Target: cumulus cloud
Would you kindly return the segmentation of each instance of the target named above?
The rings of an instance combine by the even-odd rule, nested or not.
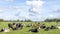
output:
[[[60,9],[56,9],[55,11],[52,12],[59,13],[60,13]]]
[[[12,1],[13,2],[15,0],[4,0],[7,1]]]
[[[56,15],[52,14],[51,14],[46,17],[48,18],[57,18]]]
[[[0,12],[3,12],[2,8],[1,10],[0,8]]]
[[[1,7],[0,10],[0,18],[6,19],[10,20],[8,19],[19,19],[20,17],[20,15],[24,17],[23,12],[25,10],[22,9],[18,6],[10,6],[8,7],[4,8],[6,7]],[[26,14],[25,12],[24,14]]]
[[[17,20],[18,18],[16,16],[12,15],[6,15],[2,14],[1,16],[0,14],[0,18],[4,19],[5,20]]]
[[[2,13],[2,15],[0,15],[0,18],[3,18],[3,19],[23,19],[24,20],[24,19],[39,20],[41,19],[40,16],[37,14],[41,12],[41,8],[43,5],[45,3],[42,1],[41,0],[32,0],[32,1],[26,1],[26,5],[23,6],[21,7],[21,6],[13,6],[13,5],[10,5],[8,4],[8,6],[6,7],[4,6],[3,9],[6,12]],[[13,2],[14,0],[2,0],[7,2]],[[29,16],[29,11],[28,10],[30,9],[31,14],[30,14],[31,16]],[[2,12],[2,9],[0,10]],[[25,7],[27,5],[27,7]],[[34,15],[33,13],[35,13]],[[38,16],[37,18],[36,16]],[[28,8],[28,9],[27,9]],[[33,13],[32,13],[33,12]],[[0,13],[1,14],[1,13]]]
[[[37,21],[41,19],[42,19],[40,15],[42,11],[42,7],[45,2],[41,0],[31,0],[29,1],[30,0],[26,1],[26,5],[30,7],[29,10],[29,18],[32,20],[37,20]],[[36,17],[37,16],[39,17]]]
[[[54,15],[49,15],[50,18],[54,18]]]
[[[5,8],[1,8],[0,6],[0,13],[6,12],[5,11],[6,9]]]
[[[41,13],[41,9],[39,8],[33,8],[30,10],[37,13]]]
[[[44,2],[40,0],[33,0],[31,1],[26,1],[26,5],[31,7],[32,10],[30,10],[38,13],[42,12],[41,11],[41,7],[43,6]]]
[[[37,7],[42,6],[42,5],[44,2],[40,0],[33,0],[31,1],[26,1],[26,3],[27,5]]]

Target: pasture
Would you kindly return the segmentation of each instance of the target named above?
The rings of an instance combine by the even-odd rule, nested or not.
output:
[[[34,25],[34,22],[21,22],[19,23],[26,24],[24,25],[24,26],[22,30],[14,30],[16,31],[11,30],[10,32],[0,32],[0,34],[60,34],[60,29],[55,29],[47,31],[46,31],[43,29],[39,29],[39,32],[38,33],[28,32],[29,29],[31,29],[31,27],[27,27],[25,26],[26,25],[30,23],[33,23]],[[0,22],[0,30],[3,28],[8,28],[8,25],[7,27],[8,23],[14,23],[12,22]],[[45,24],[47,27],[53,25],[57,24],[55,23],[57,22],[41,22],[41,24]],[[60,22],[58,22],[58,25],[60,25]],[[18,23],[18,22],[17,21],[17,23]]]

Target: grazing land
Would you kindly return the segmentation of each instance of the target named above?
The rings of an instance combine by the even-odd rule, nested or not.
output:
[[[0,34],[60,34],[60,29],[55,29],[47,31],[46,31],[43,29],[39,29],[39,32],[38,33],[28,32],[29,29],[31,29],[31,27],[26,27],[25,25],[31,23],[35,24],[33,23],[35,22],[21,22],[19,23],[26,24],[22,27],[24,28],[21,30],[14,30],[16,31],[11,30],[10,32],[0,32]],[[0,22],[0,30],[3,28],[8,28],[8,23],[14,23],[12,22]],[[45,24],[47,27],[53,25],[57,24],[56,22],[40,22],[41,24]],[[60,25],[60,22],[59,23],[58,21],[58,25]],[[18,23],[17,21],[16,23]]]

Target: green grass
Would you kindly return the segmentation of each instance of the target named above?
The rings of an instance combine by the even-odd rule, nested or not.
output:
[[[7,32],[0,32],[0,34],[60,34],[60,29],[55,29],[47,31],[44,31],[44,29],[40,29],[38,33],[34,33],[30,32],[27,31],[32,28],[28,27],[30,28],[23,26],[25,27],[21,30],[14,30],[16,31],[10,30],[12,31],[5,33]],[[13,23],[11,22],[0,22],[0,29],[3,28],[8,28],[7,24],[9,23]],[[55,25],[57,23],[55,22],[41,22],[41,24],[45,24],[47,26]],[[27,25],[27,24],[31,23],[35,24],[32,22],[20,22],[22,23]],[[57,24],[60,25],[60,22]]]

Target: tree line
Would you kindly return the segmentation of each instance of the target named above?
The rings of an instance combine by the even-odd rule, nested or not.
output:
[[[27,20],[18,20],[20,19],[16,20],[8,20],[0,19],[0,22],[31,22],[33,21],[29,19]],[[44,22],[60,22],[60,19],[55,19],[57,18],[53,19],[45,19]]]
[[[20,19],[16,20],[8,20],[0,19],[0,22],[32,22],[32,20],[18,20]]]
[[[60,22],[60,19],[54,18],[56,19],[46,19],[43,21],[48,22]]]

